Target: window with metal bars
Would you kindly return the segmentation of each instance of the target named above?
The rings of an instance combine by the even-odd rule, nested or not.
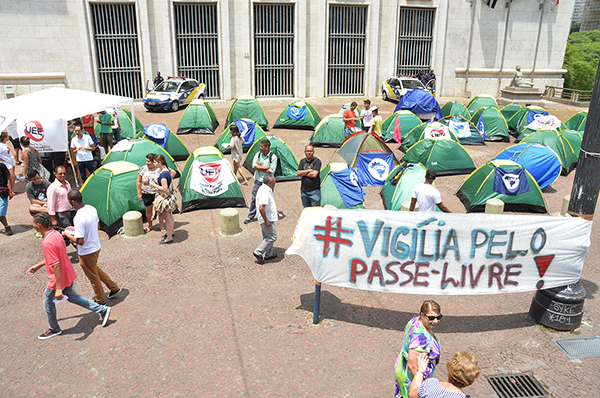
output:
[[[397,66],[396,70],[398,75],[414,75],[421,70],[428,72],[431,68],[432,49],[435,18],[435,9],[425,8],[408,8],[402,7],[400,10],[399,27],[397,59]]]
[[[329,23],[328,68],[327,95],[362,95],[364,91],[365,51],[367,24],[367,6],[346,6],[330,5]]]
[[[138,36],[135,4],[95,3],[90,3],[91,17],[94,32],[94,40],[96,51],[96,59],[100,92],[110,94],[142,99],[143,91],[141,72],[141,65]]]
[[[285,5],[265,4],[254,4],[254,60],[255,92],[257,97],[262,96],[272,97],[281,96],[294,96],[294,4]]]
[[[217,12],[217,3],[206,4],[198,3],[175,3],[174,8],[174,25],[176,41],[178,75],[195,79],[207,85],[207,98],[220,98],[220,91],[219,58],[218,47]]]

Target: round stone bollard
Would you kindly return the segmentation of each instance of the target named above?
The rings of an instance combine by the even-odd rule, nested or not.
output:
[[[221,234],[225,236],[234,235],[240,233],[239,220],[239,213],[237,209],[231,208],[225,208],[219,212],[220,218],[220,222]]]
[[[568,209],[570,202],[570,195],[566,195],[565,197],[564,195],[561,211],[561,216],[565,217],[568,211]]]
[[[122,218],[124,230],[124,235],[128,237],[134,237],[139,236],[144,234],[142,215],[139,211],[130,211],[125,213]]]
[[[487,214],[503,214],[504,210],[504,203],[502,200],[493,198],[486,201],[485,212]]]
[[[584,301],[586,296],[586,292],[579,282],[572,285],[568,285],[550,289],[538,290],[535,294],[532,301],[529,313],[534,320],[543,325],[561,331],[569,331],[577,329],[581,324],[583,313]]]
[[[410,199],[403,202],[402,201],[401,207],[401,211],[409,211],[412,199]],[[415,211],[418,211],[419,209],[418,204],[419,203],[415,204]]]

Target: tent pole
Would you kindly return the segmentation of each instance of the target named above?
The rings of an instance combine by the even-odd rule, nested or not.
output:
[[[70,148],[69,149],[68,147],[67,152],[69,156],[70,162],[75,179],[75,183],[78,189],[80,187],[78,182],[76,174],[76,171],[74,167],[73,157],[72,159]]]
[[[133,99],[132,99],[130,107],[131,107],[132,123],[133,129],[132,127],[133,134],[133,138],[137,137],[136,136],[137,131],[136,130],[136,118],[135,114],[134,103]]]

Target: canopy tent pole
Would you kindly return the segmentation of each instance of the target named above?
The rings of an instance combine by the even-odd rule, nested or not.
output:
[[[133,138],[135,138],[137,133],[136,127],[136,120],[134,103],[133,98],[130,104],[132,118],[131,119],[132,124]]]

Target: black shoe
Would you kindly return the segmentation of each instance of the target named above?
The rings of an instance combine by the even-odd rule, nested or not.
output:
[[[257,260],[259,264],[264,264],[265,261],[264,260],[262,256],[257,254],[253,252],[252,255],[253,253],[253,255]]]
[[[62,331],[55,332],[49,329],[47,331],[43,333],[38,336],[38,339],[43,340],[51,338],[59,335],[62,334]]]
[[[121,292],[121,291],[120,287],[119,289],[113,292],[114,291],[109,292],[108,296],[107,297],[108,299],[112,299]]]
[[[159,244],[171,244],[173,243],[173,239],[169,240],[171,241],[166,241],[166,236],[163,240],[159,241]]]
[[[265,256],[264,259],[265,260],[269,260],[277,258],[278,256],[277,254],[273,254],[269,256]]]
[[[102,327],[105,327],[108,321],[111,310],[111,307],[108,307],[107,305],[105,313],[102,316]]]
[[[248,224],[254,221],[254,219],[248,218],[247,217],[244,221],[244,224]]]

